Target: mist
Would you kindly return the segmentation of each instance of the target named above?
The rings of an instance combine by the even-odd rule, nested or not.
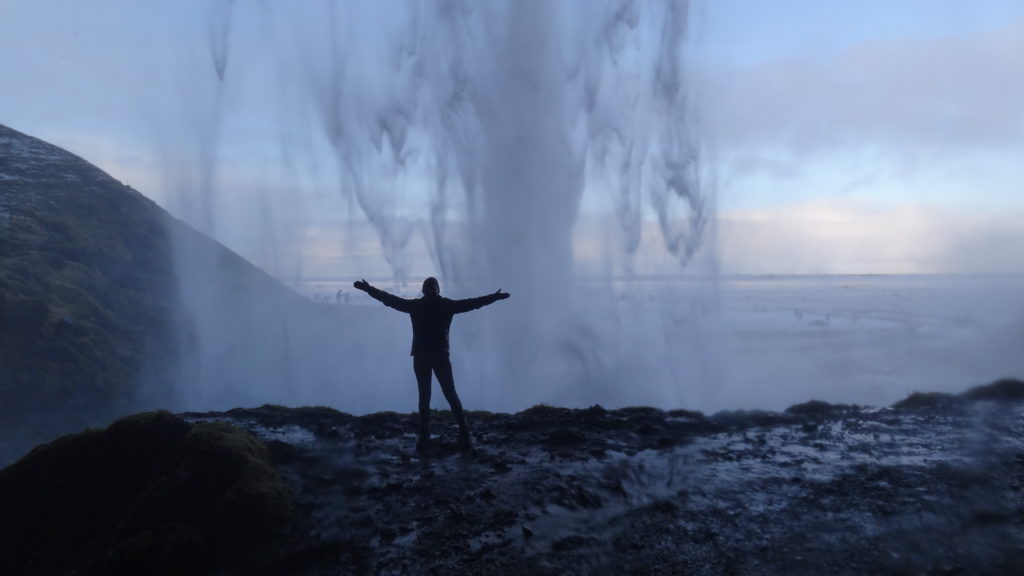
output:
[[[707,183],[695,113],[687,92],[688,6],[684,3],[601,2],[581,11],[577,4],[541,2],[314,3],[286,7],[223,3],[211,6],[205,31],[206,59],[182,75],[190,87],[180,105],[185,122],[169,128],[189,152],[169,151],[164,171],[171,210],[210,236],[245,238],[269,273],[300,285],[305,277],[326,275],[292,256],[307,250],[308,231],[320,227],[335,228],[333,251],[347,257],[371,244],[376,254],[330,270],[331,277],[370,277],[413,298],[424,275],[437,276],[447,297],[474,296],[501,288],[514,294],[507,303],[458,319],[453,330],[453,356],[459,389],[471,407],[514,411],[540,402],[565,405],[691,404],[714,382],[704,325],[714,297],[714,190]],[[290,294],[214,283],[221,261],[183,240],[177,252],[185,330],[178,402],[190,410],[262,403],[327,404],[353,412],[407,408],[410,385],[408,320],[356,297],[314,307]],[[279,136],[268,144],[285,158],[288,170],[250,188],[243,203],[222,188],[222,134],[234,129],[241,109],[262,110],[261,121],[279,123],[256,132]],[[701,280],[623,298],[621,281],[646,265],[650,240],[671,269]],[[583,242],[575,229],[582,213],[601,212],[598,263],[581,276],[574,262]],[[224,322],[235,315],[250,319],[242,326]],[[329,183],[312,191],[303,182]]]
[[[159,200],[188,223],[237,251],[301,294],[223,281],[223,264],[213,253],[185,239],[178,242],[182,362],[172,400],[181,409],[217,409],[266,403],[325,404],[350,412],[412,409],[409,320],[352,291],[350,282],[361,277],[406,297],[416,297],[423,277],[437,276],[445,296],[460,298],[506,289],[512,299],[455,320],[452,354],[458,388],[469,408],[510,411],[541,403],[575,406],[648,405],[712,410],[739,408],[779,409],[810,398],[869,404],[888,404],[915,390],[952,391],[1024,371],[1015,349],[1024,342],[1019,276],[938,277],[944,270],[1018,271],[1005,246],[1018,236],[1010,225],[958,209],[922,213],[917,203],[895,212],[886,203],[779,204],[773,213],[730,210],[721,216],[719,183],[751,187],[765,166],[753,170],[728,153],[720,163],[716,143],[748,155],[757,126],[781,122],[777,137],[817,119],[798,102],[815,102],[815,94],[786,87],[798,100],[774,111],[734,103],[754,88],[727,93],[706,61],[697,66],[702,8],[678,2],[530,3],[415,2],[280,5],[210,2],[185,27],[188,49],[166,57],[162,85],[173,103],[141,123],[159,151]],[[928,272],[931,276],[770,279],[719,274]],[[742,86],[743,72],[725,66],[726,78]],[[828,155],[846,161],[842,150],[828,148]],[[737,108],[757,117],[726,115]],[[855,177],[870,168],[858,161]]]
[[[53,0],[3,5],[0,27],[0,123],[0,449],[0,503],[0,571],[126,571],[128,566],[179,566],[179,572],[626,572],[643,565],[654,571],[841,573],[1021,572],[1019,488],[1024,390],[1024,163],[1023,4],[1008,2],[835,3],[659,0],[311,0],[296,2]],[[431,299],[406,306],[366,283],[399,297]]]

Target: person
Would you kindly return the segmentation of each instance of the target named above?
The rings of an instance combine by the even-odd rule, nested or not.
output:
[[[439,284],[435,277],[427,277],[422,284],[422,298],[404,299],[372,286],[364,279],[355,282],[354,287],[365,292],[370,296],[387,306],[410,315],[413,331],[413,338],[410,354],[413,358],[413,366],[419,393],[419,439],[416,450],[423,452],[429,448],[429,428],[431,385],[431,374],[435,375],[459,427],[459,446],[466,451],[472,446],[462,405],[455,389],[449,353],[449,331],[454,315],[474,310],[509,297],[509,293],[500,290],[482,297],[454,300],[441,297]]]

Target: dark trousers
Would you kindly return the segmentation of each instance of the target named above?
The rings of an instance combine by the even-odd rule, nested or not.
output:
[[[439,384],[443,393],[460,428],[460,437],[467,438],[469,434],[461,402],[455,389],[451,364],[447,353],[436,355],[420,355],[414,356],[414,369],[418,385],[419,397],[420,439],[429,439],[429,429],[431,386],[431,374],[436,375]]]

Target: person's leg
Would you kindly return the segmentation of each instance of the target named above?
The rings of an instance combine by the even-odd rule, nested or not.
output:
[[[421,442],[429,441],[429,427],[431,387],[431,364],[425,360],[419,357],[414,357],[414,370],[418,386],[419,398],[419,419],[420,423],[419,436]]]
[[[460,428],[460,443],[468,447],[470,440],[469,433],[462,405],[455,388],[454,381],[450,360],[447,356],[436,359],[433,363],[433,368],[442,391],[451,408],[454,417]]]

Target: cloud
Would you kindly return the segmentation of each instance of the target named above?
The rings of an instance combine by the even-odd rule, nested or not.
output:
[[[939,38],[905,38],[867,42],[845,51],[749,64],[698,63],[697,75],[704,128],[724,151],[759,149],[783,150],[789,158],[804,158],[817,154],[846,153],[857,149],[878,148],[899,156],[901,162],[920,162],[922,158],[960,154],[966,150],[999,150],[1024,144],[1024,23],[1023,19],[989,32]]]
[[[730,211],[720,214],[718,248],[723,270],[728,273],[779,274],[974,273],[1024,273],[1024,230],[1019,225],[1024,219],[1024,209],[995,213],[983,210],[959,211],[943,207],[906,203],[895,204],[844,200],[819,200],[779,209]]]

